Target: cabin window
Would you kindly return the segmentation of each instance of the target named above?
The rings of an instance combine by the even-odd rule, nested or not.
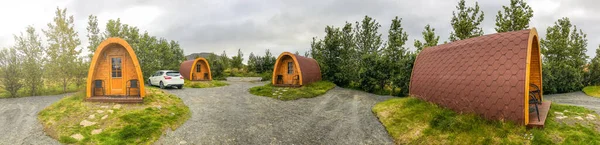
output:
[[[113,58],[111,59],[112,65],[112,69],[111,67],[112,73],[112,77],[114,78],[118,78],[122,77],[122,63],[121,58]]]
[[[294,65],[293,67],[293,62],[288,62],[288,74],[293,74],[294,70],[293,69]]]
[[[201,72],[201,64],[197,64],[196,67],[196,72]]]

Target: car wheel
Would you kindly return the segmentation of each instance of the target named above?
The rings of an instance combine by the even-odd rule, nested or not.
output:
[[[165,87],[163,83],[164,82],[160,82],[160,88],[162,89],[166,88]]]
[[[150,79],[147,81],[149,86],[152,86],[151,80]]]
[[[178,86],[178,89],[183,89],[183,85],[179,85],[181,86]]]

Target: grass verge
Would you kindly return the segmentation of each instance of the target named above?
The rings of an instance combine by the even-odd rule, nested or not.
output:
[[[193,88],[206,88],[215,87],[226,86],[230,84],[224,82],[215,80],[209,81],[193,81],[185,80],[184,83],[184,87]]]
[[[586,86],[588,87],[584,87],[582,90],[583,92],[589,96],[596,97],[600,98],[600,86]]]
[[[263,86],[258,86],[249,89],[250,93],[255,95],[262,96],[283,100],[294,100],[302,98],[312,98],[324,94],[329,90],[335,87],[335,84],[327,81],[318,81],[298,88],[282,87],[275,87],[270,83]]]
[[[80,92],[72,96],[66,97],[53,104],[41,111],[38,115],[38,120],[43,124],[45,132],[50,136],[58,140],[62,143],[70,144],[150,144],[158,139],[166,129],[170,129],[174,130],[185,122],[190,116],[189,108],[177,97],[155,88],[147,88],[148,93],[144,100],[144,104],[121,104],[120,110],[115,108],[116,104],[108,103],[102,103],[84,102],[84,92]],[[94,125],[84,127],[79,124],[85,120],[97,123]],[[77,140],[71,136],[75,134],[81,134],[84,138],[81,140]],[[101,133],[92,135],[92,131],[98,129],[102,129]],[[99,113],[100,109],[104,113]],[[113,110],[111,114],[109,110]],[[105,115],[107,117],[102,119]],[[94,117],[89,116],[94,115]]]
[[[592,111],[581,107],[556,104],[552,104],[546,124],[544,129],[532,129],[528,130],[524,127],[508,121],[490,121],[473,114],[458,114],[451,110],[411,97],[404,98],[396,98],[381,102],[375,105],[372,110],[376,115],[397,144],[600,144],[600,117]],[[596,119],[590,119],[586,117],[590,115]],[[566,117],[562,119],[557,119],[558,116]],[[578,116],[584,119],[579,121]]]

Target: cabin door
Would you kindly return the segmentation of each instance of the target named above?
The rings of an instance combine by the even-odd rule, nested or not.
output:
[[[124,86],[125,88],[123,77],[123,64],[122,56],[111,56],[109,61],[111,62],[111,68],[110,87],[111,95],[124,95]]]

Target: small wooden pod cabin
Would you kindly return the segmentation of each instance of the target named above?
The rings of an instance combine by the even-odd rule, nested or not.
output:
[[[86,101],[107,102],[130,103],[137,103],[142,102],[142,98],[145,96],[145,92],[142,73],[138,60],[131,46],[124,39],[114,38],[109,38],[100,43],[95,52],[90,65],[86,86]]]
[[[550,105],[550,101],[543,101],[542,85],[542,70],[539,40],[536,28],[533,29],[486,35],[426,48],[418,55],[414,65],[410,85],[410,94],[415,97],[432,102],[459,112],[476,113],[488,119],[509,120],[532,127],[542,127]],[[538,107],[539,111],[530,112],[530,105],[534,110],[533,105]],[[540,104],[529,102],[532,100],[540,100]]]
[[[272,79],[272,84],[275,86],[284,86],[297,87],[319,81],[321,80],[321,75],[320,68],[316,60],[309,58],[301,56],[288,52],[282,52],[277,59],[275,64]]]
[[[188,80],[195,81],[208,81],[212,80],[212,74],[211,76],[210,66],[208,62],[205,58],[200,57],[193,60],[188,60],[181,63],[179,71],[184,78]]]

